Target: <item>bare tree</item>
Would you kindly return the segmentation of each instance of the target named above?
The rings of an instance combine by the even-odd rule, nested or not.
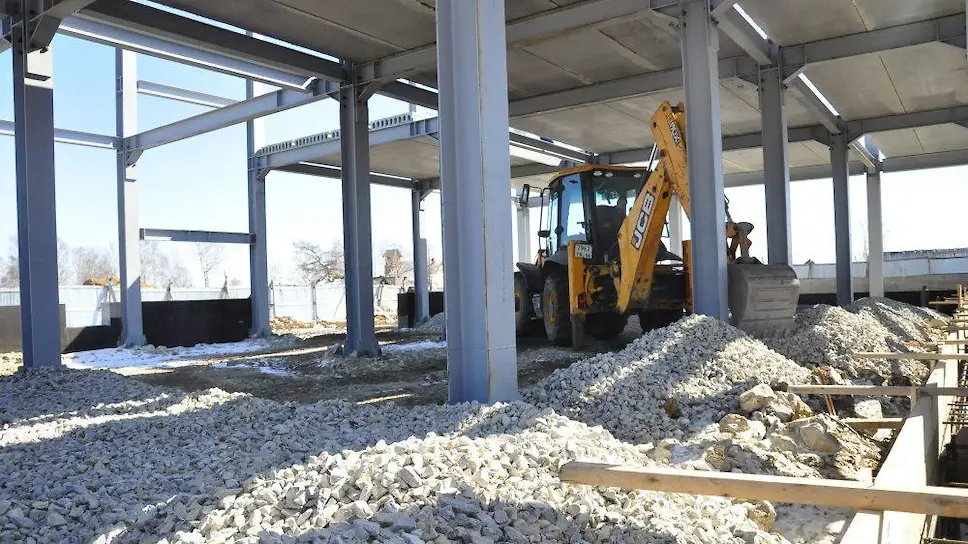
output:
[[[93,284],[104,285],[115,282],[118,274],[118,258],[113,248],[77,247],[71,251],[71,264],[74,271],[74,279],[77,284]]]
[[[223,246],[216,244],[200,242],[194,242],[194,253],[198,260],[202,274],[204,287],[209,287],[209,281],[211,273],[214,270],[220,265],[223,259]]]
[[[338,281],[344,279],[344,257],[342,245],[339,241],[334,241],[330,250],[324,250],[321,246],[305,240],[298,240],[293,243],[297,272],[301,280],[308,285],[314,285],[321,283]]]
[[[159,242],[149,241],[143,241],[141,246],[142,254],[142,283],[148,286],[165,287],[170,284],[177,287],[191,286],[191,273],[177,254],[171,255],[164,251]]]

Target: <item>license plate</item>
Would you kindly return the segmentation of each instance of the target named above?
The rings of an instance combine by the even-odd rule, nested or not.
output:
[[[575,244],[575,254],[577,258],[586,259],[592,259],[593,255],[592,246],[588,244]]]

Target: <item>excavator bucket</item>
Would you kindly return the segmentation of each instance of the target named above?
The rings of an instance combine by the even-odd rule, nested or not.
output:
[[[789,334],[792,330],[799,297],[799,280],[794,270],[787,265],[766,265],[758,264],[728,264],[728,302],[731,313],[731,324],[757,336],[783,336]]]

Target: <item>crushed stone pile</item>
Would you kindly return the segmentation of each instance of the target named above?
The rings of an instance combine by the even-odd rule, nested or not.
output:
[[[601,425],[619,439],[635,443],[645,443],[665,437],[681,438],[719,421],[737,400],[739,394],[757,383],[807,383],[810,372],[741,331],[717,319],[695,315],[684,318],[669,326],[648,332],[617,353],[604,353],[557,371],[524,392],[524,399],[538,406],[546,406],[567,417],[593,425]]]
[[[400,407],[326,402],[305,406],[277,403],[213,389],[192,394],[167,392],[104,371],[28,372],[0,380],[0,398],[6,398],[14,418],[3,426],[0,448],[0,541],[49,542],[292,542],[432,542],[562,541],[671,542],[783,542],[769,533],[776,515],[769,504],[565,485],[557,482],[557,468],[572,459],[655,465],[644,447],[622,443],[606,432],[526,404]],[[97,403],[97,395],[113,401]]]
[[[444,334],[446,327],[446,315],[444,312],[440,312],[429,319],[425,322],[417,326],[416,331],[424,333],[433,333]]]
[[[932,309],[919,307],[885,298],[877,297],[868,297],[857,300],[847,308],[851,311],[860,314],[869,313],[902,342],[906,340],[923,343],[929,343],[943,340],[946,336],[946,332],[942,329],[932,327],[931,323],[939,319],[947,321],[948,317]]]
[[[847,374],[849,378],[870,380],[874,383],[921,384],[927,373],[925,365],[918,361],[856,360],[849,355],[853,352],[904,352],[921,351],[910,343],[911,338],[916,339],[925,332],[909,335],[906,329],[928,331],[930,318],[921,319],[912,306],[883,299],[864,299],[855,304],[854,311],[825,305],[818,305],[797,311],[795,329],[789,336],[761,338],[763,342],[774,350],[807,367],[832,367]]]

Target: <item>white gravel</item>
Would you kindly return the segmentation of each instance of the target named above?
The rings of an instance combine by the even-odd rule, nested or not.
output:
[[[895,383],[921,383],[927,373],[924,363],[915,361],[855,360],[849,355],[853,352],[906,352],[923,350],[921,343],[932,339],[928,323],[940,315],[936,313],[886,299],[874,299],[866,298],[856,302],[848,309],[823,305],[818,305],[798,311],[794,332],[786,337],[762,339],[768,346],[807,367],[832,367],[845,372],[852,378],[866,379],[881,383],[889,380]]]
[[[433,316],[425,322],[417,326],[415,330],[422,333],[435,333],[444,334],[446,327],[446,314],[442,312]]]
[[[875,302],[858,304],[854,312],[817,308],[801,316],[797,335],[784,340],[787,351],[815,358],[796,363],[729,325],[696,315],[642,336],[620,352],[600,354],[559,371],[524,392],[525,404],[402,407],[325,402],[309,405],[279,403],[213,389],[191,394],[160,389],[105,371],[28,372],[0,379],[0,542],[269,542],[462,542],[618,542],[739,543],[832,542],[850,512],[648,492],[630,492],[558,483],[557,468],[574,459],[689,468],[867,480],[880,455],[877,445],[828,417],[815,414],[781,385],[811,381],[810,366],[840,362],[845,350],[870,349],[900,338],[898,331],[917,326],[921,317],[908,308]]]

